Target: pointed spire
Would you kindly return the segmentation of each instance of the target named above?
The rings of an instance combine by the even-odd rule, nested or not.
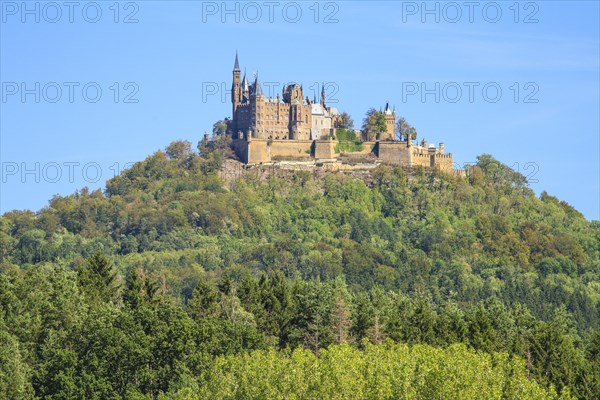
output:
[[[263,96],[263,94],[262,89],[260,85],[258,75],[258,71],[256,74],[254,86],[254,94],[257,98],[259,96]]]
[[[389,101],[385,103],[387,104],[386,105],[384,113],[387,115],[392,115],[392,112],[389,105]]]
[[[248,81],[247,78],[246,74],[246,70],[245,69],[241,85],[243,91],[248,91],[249,89]]]
[[[321,95],[321,105],[325,106],[325,97],[324,82],[322,82]]]
[[[237,49],[236,52],[234,67],[233,71],[235,72],[239,72],[240,71],[238,57]]]

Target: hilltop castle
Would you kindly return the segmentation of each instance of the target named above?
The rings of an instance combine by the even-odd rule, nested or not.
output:
[[[233,74],[233,82],[231,91],[232,109],[232,131],[242,135],[258,139],[313,140],[319,139],[330,134],[332,128],[336,127],[340,116],[337,109],[326,106],[324,85],[322,86],[320,102],[312,101],[303,95],[303,88],[297,84],[291,84],[284,87],[281,96],[278,94],[276,98],[266,97],[263,92],[257,73],[253,83],[249,83],[245,73],[240,81],[240,71],[238,57],[236,52]]]
[[[233,71],[233,81],[231,90],[232,116],[229,131],[233,138],[233,148],[238,158],[244,163],[255,164],[286,160],[291,161],[305,161],[336,162],[341,155],[335,133],[341,122],[341,116],[337,108],[327,106],[324,85],[322,86],[320,101],[312,100],[304,96],[302,85],[295,83],[287,85],[283,88],[282,94],[274,98],[265,96],[257,74],[251,84],[245,73],[242,79],[237,52],[236,53]],[[420,145],[413,144],[411,139],[395,140],[396,112],[387,103],[382,113],[385,119],[385,131],[378,133],[375,141],[365,141],[351,152],[353,156],[364,157],[374,156],[384,162],[408,166],[422,165],[426,167],[452,169],[452,155],[444,153],[443,142],[436,148],[423,140]]]

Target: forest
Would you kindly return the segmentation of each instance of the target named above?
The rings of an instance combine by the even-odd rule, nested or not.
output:
[[[40,211],[14,210],[0,216],[0,399],[103,399],[433,399],[595,399],[600,395],[600,221],[589,221],[572,206],[545,192],[536,197],[523,176],[485,153],[464,177],[417,168],[410,169],[381,165],[365,180],[331,172],[319,177],[307,171],[273,174],[266,180],[249,173],[229,182],[220,177],[219,170],[230,153],[225,138],[193,146],[187,141],[174,142],[107,182],[104,190],[82,189],[69,196],[55,196]]]

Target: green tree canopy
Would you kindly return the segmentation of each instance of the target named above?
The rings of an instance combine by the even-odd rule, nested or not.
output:
[[[412,140],[417,140],[417,132],[415,128],[406,121],[405,117],[400,117],[396,123],[396,136],[397,140],[401,140],[408,137]]]
[[[380,133],[386,132],[386,124],[385,117],[383,113],[372,108],[367,111],[367,113],[363,121],[362,132],[364,141],[373,141],[377,139]]]
[[[342,112],[339,117],[338,126],[336,127],[343,129],[351,130],[354,126],[354,122],[350,115],[346,112]]]

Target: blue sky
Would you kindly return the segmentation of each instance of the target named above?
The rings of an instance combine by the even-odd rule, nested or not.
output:
[[[359,127],[367,108],[380,108],[388,101],[431,143],[443,142],[457,163],[473,162],[479,154],[488,153],[529,177],[537,194],[544,190],[575,206],[589,219],[600,219],[600,55],[599,6],[597,1],[477,2],[344,1],[326,2],[212,2],[192,1],[76,2],[66,7],[63,2],[26,2],[1,1],[0,61],[2,86],[0,125],[2,166],[0,212],[16,209],[41,209],[54,194],[67,195],[82,187],[99,188],[119,170],[180,138],[196,143],[216,120],[229,116],[232,108],[227,95],[236,48],[242,69],[250,75],[258,71],[262,82],[278,90],[289,81],[301,82],[311,98],[319,82],[326,82],[331,104],[349,113]]]

